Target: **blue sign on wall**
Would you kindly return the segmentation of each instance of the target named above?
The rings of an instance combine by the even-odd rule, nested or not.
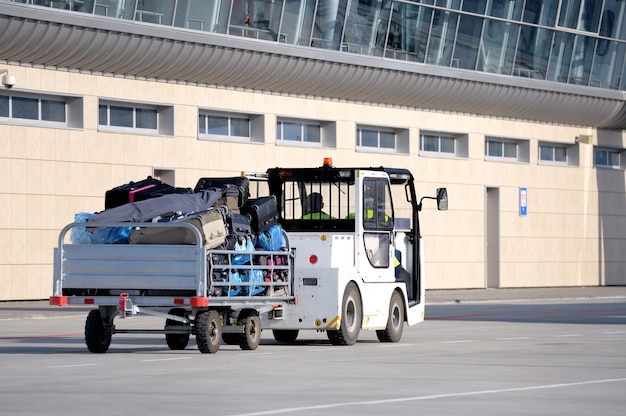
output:
[[[527,214],[528,200],[528,193],[527,188],[523,187],[520,187],[519,199],[520,215],[521,216],[526,216]]]

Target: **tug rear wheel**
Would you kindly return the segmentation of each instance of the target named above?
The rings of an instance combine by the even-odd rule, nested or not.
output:
[[[332,345],[352,345],[356,343],[360,333],[362,321],[362,307],[360,294],[355,283],[350,282],[346,287],[343,297],[341,315],[341,321],[339,330],[327,330],[327,336]]]
[[[195,319],[196,340],[199,351],[203,353],[215,353],[219,350],[221,338],[221,331],[222,329],[220,316],[218,312],[213,310],[198,313]]]

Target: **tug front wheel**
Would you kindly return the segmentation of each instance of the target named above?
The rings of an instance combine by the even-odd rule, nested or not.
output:
[[[403,334],[404,318],[404,306],[402,297],[398,291],[394,291],[391,297],[389,311],[389,316],[385,330],[377,330],[376,333],[380,342],[399,342]]]

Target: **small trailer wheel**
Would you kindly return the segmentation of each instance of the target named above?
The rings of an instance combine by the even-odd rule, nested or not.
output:
[[[220,316],[218,312],[214,310],[210,310],[198,313],[195,319],[196,339],[198,348],[201,353],[215,353],[219,350],[221,339],[221,335],[222,329]]]
[[[259,316],[253,313],[247,314],[243,319],[245,319],[244,328],[244,333],[240,339],[240,348],[243,350],[255,350],[260,343],[261,335],[261,324]]]
[[[85,327],[85,341],[89,351],[93,353],[105,353],[108,349],[111,343],[112,335],[106,333],[104,323],[99,309],[95,309],[90,311],[87,317]]]

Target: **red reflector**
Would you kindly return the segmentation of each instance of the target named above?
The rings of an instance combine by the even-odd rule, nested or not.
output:
[[[49,305],[63,306],[67,305],[67,296],[51,296],[49,300]]]
[[[193,307],[204,307],[208,306],[209,302],[208,298],[206,297],[192,297],[190,300],[190,305]]]
[[[312,264],[316,264],[318,260],[317,256],[315,255],[311,255],[309,258],[309,262]]]
[[[185,304],[184,303],[184,299],[180,298],[175,298],[174,300],[174,304],[181,305]]]
[[[95,302],[96,301],[92,298],[87,298],[85,299],[84,300],[84,304],[94,304]]]

